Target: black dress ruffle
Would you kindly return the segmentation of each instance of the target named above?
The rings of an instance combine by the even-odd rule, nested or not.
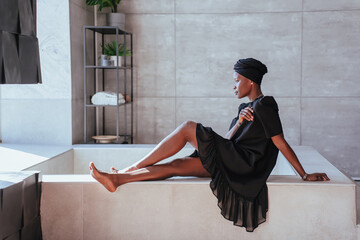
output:
[[[253,199],[248,199],[232,189],[224,176],[227,174],[222,172],[222,164],[217,164],[217,159],[216,142],[217,134],[210,129],[212,128],[203,127],[199,122],[197,125],[197,140],[199,144],[199,151],[196,151],[190,156],[195,157],[199,157],[204,167],[211,175],[210,187],[213,193],[218,198],[218,205],[221,210],[223,217],[233,222],[234,225],[246,228],[246,231],[251,232],[261,223],[265,222],[268,208],[267,187],[265,183],[258,196]]]
[[[268,192],[266,181],[275,164],[277,156],[278,150],[273,144],[270,138],[272,134],[268,135],[269,130],[264,130],[262,122],[267,119],[258,119],[263,117],[255,113],[256,110],[260,114],[265,112],[260,104],[256,108],[255,101],[250,104],[240,105],[239,112],[243,108],[250,105],[255,109],[254,114],[254,121],[245,123],[240,135],[238,132],[231,140],[225,139],[212,130],[210,127],[205,127],[199,123],[197,124],[196,133],[198,148],[190,157],[199,157],[205,169],[210,173],[211,177],[210,187],[213,193],[218,198],[218,205],[223,216],[237,226],[245,227],[247,232],[252,232],[260,224],[266,221],[266,213],[268,209]],[[282,131],[280,123],[280,129],[273,129],[273,134],[277,134]],[[246,136],[250,136],[254,146],[250,146]],[[254,142],[254,138],[260,140]]]

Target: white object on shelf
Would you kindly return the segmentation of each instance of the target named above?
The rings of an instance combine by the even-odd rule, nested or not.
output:
[[[117,105],[116,103],[117,97],[115,92],[104,91],[102,92],[98,92],[92,96],[91,100],[92,104],[97,105]],[[119,94],[119,103],[117,104],[121,104],[125,103],[125,101],[124,97],[120,92]]]
[[[118,136],[106,135],[102,135],[98,136],[94,136],[91,138],[95,139],[97,143],[111,143],[118,138],[116,137]]]
[[[106,55],[102,54],[100,58],[100,66],[111,66],[111,64],[110,57]]]
[[[118,66],[118,67],[122,66],[122,56],[117,56],[119,57],[115,56],[110,56],[110,61],[114,62],[111,64],[114,66]]]

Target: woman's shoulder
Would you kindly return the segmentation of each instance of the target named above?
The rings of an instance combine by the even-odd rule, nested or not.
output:
[[[274,97],[272,96],[264,96],[260,98],[259,99],[254,105],[254,110],[264,108],[271,108],[277,111],[278,111],[278,106],[276,101]]]

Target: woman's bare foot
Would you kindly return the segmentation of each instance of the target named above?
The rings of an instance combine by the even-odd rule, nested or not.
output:
[[[89,166],[90,170],[90,174],[109,191],[114,193],[119,185],[116,185],[111,175],[112,174],[110,174],[103,172],[97,170],[93,162],[90,162]]]
[[[120,170],[117,169],[113,167],[110,168],[111,173],[115,174],[120,173],[126,173],[134,171],[140,169],[134,166],[130,166],[130,167]]]

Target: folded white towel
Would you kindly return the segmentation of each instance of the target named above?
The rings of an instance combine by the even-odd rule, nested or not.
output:
[[[116,93],[114,92],[102,91],[104,92],[98,92],[92,96],[91,100],[92,104],[97,105],[116,105],[116,99],[117,101]],[[119,104],[121,104],[125,103],[125,101],[124,97],[120,92],[119,95]]]

